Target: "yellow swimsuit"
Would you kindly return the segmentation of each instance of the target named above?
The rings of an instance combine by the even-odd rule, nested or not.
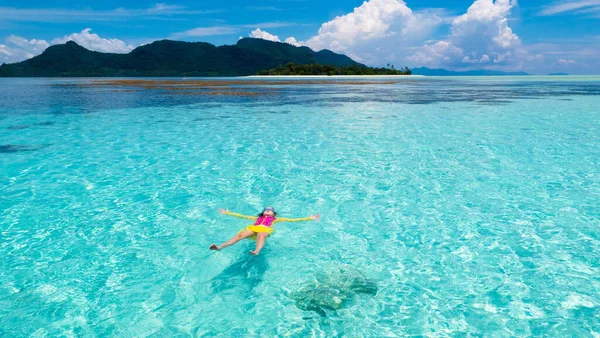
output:
[[[259,217],[257,216],[248,216],[235,213],[227,211],[225,214],[240,218],[247,219],[255,221],[255,223],[250,225],[240,231],[249,230],[255,233],[253,236],[250,236],[251,239],[256,239],[256,233],[265,233],[272,234],[274,231],[271,226],[279,222],[293,222],[306,221],[313,220],[309,217],[303,218],[279,218],[268,216]]]

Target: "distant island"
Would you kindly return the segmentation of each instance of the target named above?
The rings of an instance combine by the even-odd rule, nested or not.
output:
[[[421,67],[417,68],[413,68],[411,73],[415,75],[436,76],[514,76],[531,75],[525,72],[509,72],[490,70],[479,70],[457,71],[452,71],[444,69],[432,69],[425,67]]]
[[[290,63],[301,65],[311,64],[328,65],[335,67],[367,67],[346,56],[327,50],[316,52],[307,47],[297,47],[286,43],[274,42],[261,39],[243,38],[234,45],[217,46],[202,42],[187,42],[162,40],[138,47],[127,54],[104,53],[91,51],[71,41],[63,44],[48,47],[42,54],[22,62],[0,66],[0,77],[163,77],[167,76],[200,77],[256,75],[260,70],[271,69]]]
[[[562,73],[558,72],[560,73],[553,73],[547,74],[550,76],[566,76],[570,74],[566,73]]]
[[[289,63],[285,66],[279,65],[278,67],[268,70],[263,70],[258,72],[257,75],[309,75],[380,75],[411,75],[411,71],[407,66],[403,69],[395,69],[393,65],[389,68],[375,68],[357,64],[348,66],[340,66],[312,64],[297,65],[293,63]]]

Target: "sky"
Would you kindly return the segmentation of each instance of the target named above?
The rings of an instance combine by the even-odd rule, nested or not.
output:
[[[322,0],[204,1],[173,0],[169,2],[118,0],[105,0],[101,2],[19,0],[0,0],[0,64],[21,61],[42,53],[48,46],[72,40],[89,49],[103,52],[126,53],[138,46],[162,39],[209,42],[216,45],[235,44],[240,37],[253,37],[308,46],[314,50],[329,49],[371,66],[419,67],[442,68],[453,70],[486,69],[510,71],[524,71],[534,74],[544,74],[560,72],[572,74],[600,74],[600,0],[429,0],[372,0],[362,1],[340,0]]]

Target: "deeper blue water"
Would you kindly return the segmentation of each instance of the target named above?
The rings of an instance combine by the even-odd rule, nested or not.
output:
[[[244,336],[321,337],[483,336],[506,337],[600,337],[600,77],[517,78],[419,78],[389,83],[356,84],[234,85],[241,91],[253,91],[256,95],[204,95],[160,89],[86,86],[93,79],[0,79],[0,337],[114,336],[129,337],[240,337]],[[217,253],[207,247],[227,240],[250,222],[217,213],[220,207],[252,216],[270,204],[284,217],[303,217],[320,212],[321,221],[279,224],[259,257],[247,254],[255,243],[248,239]]]

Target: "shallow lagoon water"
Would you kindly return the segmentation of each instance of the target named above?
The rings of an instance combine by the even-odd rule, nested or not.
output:
[[[261,92],[257,95],[202,95],[157,89],[88,86],[94,79],[0,79],[0,335],[10,337],[30,336],[225,336],[347,336],[351,337],[442,336],[600,336],[600,78],[486,78],[414,78],[391,84],[361,84],[236,85],[243,91]],[[377,293],[354,293],[340,308],[311,311],[298,308],[293,296],[325,275],[339,275],[340,268],[350,266],[377,284]],[[260,257],[247,254],[255,242],[245,241],[220,252],[210,252],[208,245],[226,240],[249,222],[218,214],[219,206],[244,214],[256,214],[264,205],[273,205],[283,217],[303,217],[316,212],[323,216],[319,222],[280,223]]]

